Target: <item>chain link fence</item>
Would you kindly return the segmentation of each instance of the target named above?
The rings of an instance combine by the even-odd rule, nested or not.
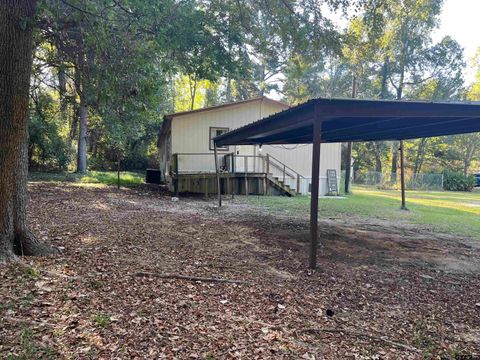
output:
[[[355,184],[374,187],[381,189],[401,189],[401,180],[400,171],[396,174],[392,173],[384,173],[373,171],[356,171],[352,180],[352,184]],[[405,177],[405,185],[407,189],[412,190],[438,191],[443,189],[443,174],[423,173],[414,174],[413,172],[406,172]],[[342,171],[342,183],[344,183],[345,175],[345,171]]]

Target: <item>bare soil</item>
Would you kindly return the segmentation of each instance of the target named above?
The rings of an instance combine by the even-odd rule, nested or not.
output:
[[[326,219],[321,222],[322,249],[319,253],[319,270],[308,271],[308,219],[300,216],[271,214],[240,199],[226,200],[223,208],[198,198],[183,198],[174,203],[168,195],[147,188],[125,189],[80,187],[70,184],[54,184],[30,183],[29,220],[34,232],[46,242],[63,249],[62,255],[44,258],[28,258],[0,265],[0,358],[103,359],[148,359],[163,358],[194,359],[480,359],[480,240],[431,233],[426,229],[388,222],[352,220],[346,223]],[[247,282],[239,284],[139,276],[139,272],[237,280]]]

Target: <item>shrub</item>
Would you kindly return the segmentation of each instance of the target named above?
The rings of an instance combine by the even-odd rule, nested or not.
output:
[[[471,175],[466,176],[462,173],[458,172],[444,172],[444,180],[443,184],[444,190],[455,191],[472,191],[476,184],[475,176]]]

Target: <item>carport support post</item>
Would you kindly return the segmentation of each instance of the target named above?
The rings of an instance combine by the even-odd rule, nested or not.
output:
[[[318,214],[319,192],[319,183],[320,161],[320,151],[321,133],[322,119],[317,108],[318,104],[315,104],[314,122],[313,131],[313,141],[312,164],[311,202],[310,225],[310,232],[311,238],[309,259],[310,257],[309,265],[311,269],[315,269],[317,265],[318,232]]]
[[[215,162],[216,178],[217,186],[218,200],[218,204],[220,208],[222,205],[221,193],[220,180],[219,170],[218,163],[217,150],[217,146],[215,142],[214,143],[214,154]]]
[[[351,167],[352,147],[352,142],[348,142],[347,145],[347,149],[345,163],[345,192],[346,194],[350,194],[350,189]]]
[[[401,177],[401,194],[402,202],[401,209],[403,210],[407,210],[406,206],[405,193],[405,174],[404,153],[404,145],[403,140],[400,140],[400,157]]]

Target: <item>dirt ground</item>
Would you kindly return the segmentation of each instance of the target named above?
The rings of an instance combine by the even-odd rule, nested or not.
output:
[[[272,215],[239,199],[227,200],[221,209],[202,199],[186,198],[174,203],[169,196],[146,188],[126,189],[80,187],[70,184],[30,184],[29,218],[32,228],[41,239],[63,249],[62,255],[45,258],[27,258],[14,263],[0,265],[0,357],[14,359],[155,359],[159,358],[202,359],[480,359],[480,240],[429,233],[428,229],[409,227],[405,225],[353,219],[347,223],[324,219],[321,224],[321,236],[324,245],[319,254],[319,270],[308,271],[308,220],[295,215]],[[211,282],[153,276],[160,274],[239,280],[244,283]]]

